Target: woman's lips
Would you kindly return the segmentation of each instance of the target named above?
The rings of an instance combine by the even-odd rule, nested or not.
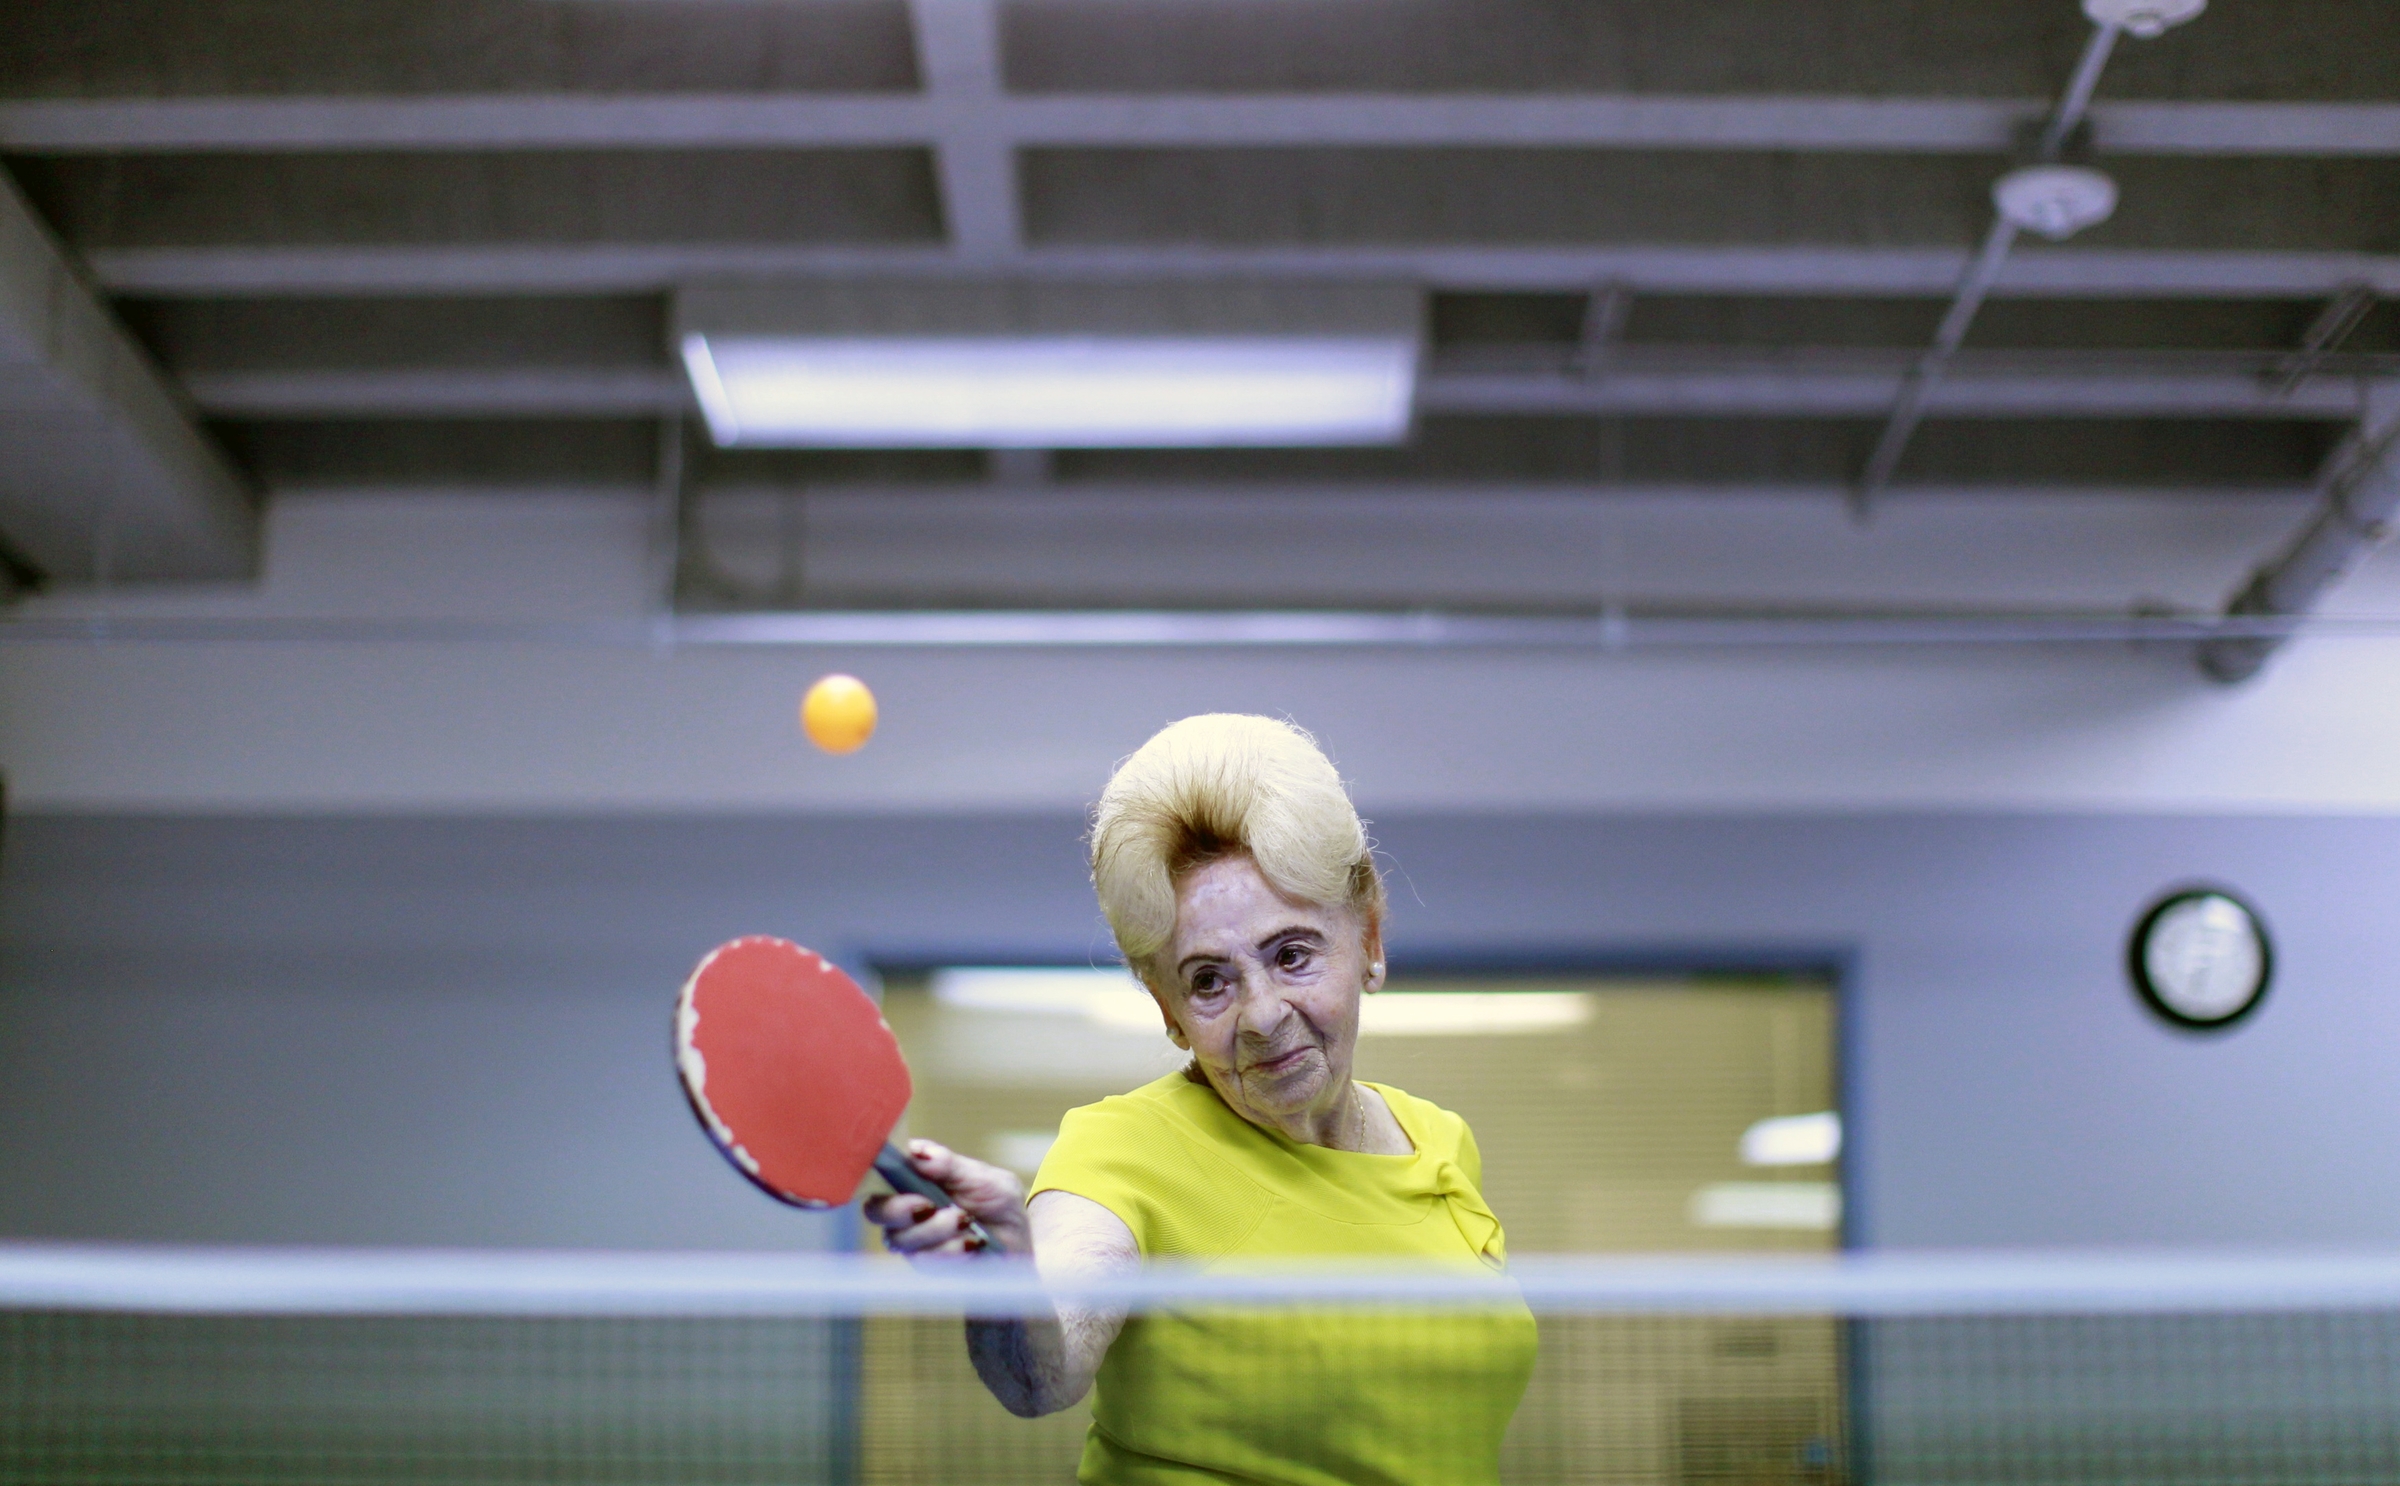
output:
[[[1276,1075],[1292,1071],[1298,1067],[1313,1049],[1309,1046],[1303,1045],[1271,1058],[1257,1061],[1250,1066],[1250,1072]]]

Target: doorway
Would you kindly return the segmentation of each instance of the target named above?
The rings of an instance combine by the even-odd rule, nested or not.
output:
[[[1841,1246],[1838,1004],[1831,976],[1802,974],[1449,973],[1401,975],[1363,1007],[1358,1071],[1464,1115],[1483,1153],[1485,1197],[1506,1226],[1511,1254],[1828,1252]],[[1535,1377],[1502,1458],[1505,1479],[1532,1482],[1829,1482],[1842,1478],[1844,1398],[1841,1329],[1830,1318],[1549,1317]],[[1176,1071],[1182,1065],[1148,996],[1123,971],[1032,967],[946,967],[883,977],[884,1008],[917,1078],[905,1129],[1032,1176],[1067,1110]],[[870,1322],[863,1337],[860,1464],[866,1482],[1066,1480],[1089,1418],[1084,1408],[1030,1423],[1008,1417],[980,1389],[953,1328],[899,1320]]]

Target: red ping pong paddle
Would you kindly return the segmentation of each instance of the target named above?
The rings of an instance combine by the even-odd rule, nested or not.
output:
[[[820,1208],[848,1203],[871,1168],[897,1192],[920,1195],[944,1206],[955,1205],[941,1188],[915,1171],[887,1138],[911,1099],[912,1083],[895,1037],[872,1000],[845,972],[813,952],[780,937],[748,936],[722,944],[703,958],[679,994],[674,1021],[674,1059],[686,1097],[707,1134],[734,1167],[769,1195],[793,1205]],[[988,1233],[970,1221],[965,1233],[988,1246]]]

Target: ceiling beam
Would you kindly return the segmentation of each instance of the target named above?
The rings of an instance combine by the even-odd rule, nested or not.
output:
[[[1740,353],[1649,355],[1626,349],[1601,376],[1436,365],[1420,384],[1418,407],[1430,413],[1771,417],[1873,417],[1887,409],[1905,368],[1906,353],[1889,357],[1788,355],[1770,360]],[[419,418],[562,417],[645,417],[687,411],[690,396],[681,375],[667,368],[321,369],[189,373],[183,380],[193,402],[210,415],[249,418],[374,417]],[[2348,379],[2326,376],[2283,395],[2266,379],[2237,369],[2144,367],[2121,358],[2058,355],[1967,361],[1927,404],[1936,415],[1986,417],[2219,417],[2341,421],[2357,417],[2359,395]]]
[[[0,175],[0,492],[0,542],[10,554],[10,587],[29,575],[60,582],[240,577],[252,572],[258,547],[257,516],[248,489],[187,417],[183,406],[97,299],[5,173]]]
[[[1176,246],[1029,247],[1004,265],[1013,276],[1080,280],[1390,278],[1447,290],[1549,290],[1584,293],[1595,283],[1616,282],[1637,293],[1946,297],[1966,264],[1966,248],[1635,245],[1582,247],[1374,246],[1232,248]],[[93,249],[86,258],[100,285],[115,294],[161,297],[503,293],[647,293],[713,277],[941,277],[990,270],[939,246],[830,248],[708,243],[525,243],[471,245],[333,246],[249,245]],[[2400,254],[2044,248],[2012,256],[1993,291],[1996,297],[2328,297],[2355,283],[2384,296],[2400,296]]]
[[[1022,245],[1015,142],[992,123],[1002,90],[1000,48],[995,0],[909,0],[946,227],[960,259],[977,264],[1004,261],[1016,255]]]
[[[928,87],[923,94],[506,95],[43,99],[0,101],[0,150],[45,154],[438,150],[792,148],[920,144],[971,150],[1051,146],[1490,146],[1801,151],[1857,153],[2007,153],[2017,127],[2047,111],[2045,100],[1782,96],[1345,94],[1265,95],[1008,95],[1000,91],[988,0],[918,0],[915,12]],[[2099,103],[2091,111],[2096,149],[2130,155],[2400,156],[2400,104],[2208,102]]]

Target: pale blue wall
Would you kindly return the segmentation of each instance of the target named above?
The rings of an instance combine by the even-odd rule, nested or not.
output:
[[[1072,817],[942,820],[21,818],[10,823],[0,890],[0,1234],[151,1239],[698,1246],[815,1244],[828,1229],[766,1203],[722,1170],[692,1129],[666,1071],[666,1003],[697,951],[736,932],[783,932],[850,958],[1099,958],[1107,945],[1082,876]],[[1395,867],[1393,945],[1398,960],[1837,961],[1846,971],[1856,1237],[1874,1244],[2391,1243],[2400,1230],[2400,819],[1900,815],[1385,819],[1375,828]],[[2277,987],[2260,1015],[2228,1036],[2204,1039],[2156,1025],[2136,1006],[2119,969],[2124,930],[2153,894],[2192,877],[2233,883],[2269,915],[2282,959]]]

